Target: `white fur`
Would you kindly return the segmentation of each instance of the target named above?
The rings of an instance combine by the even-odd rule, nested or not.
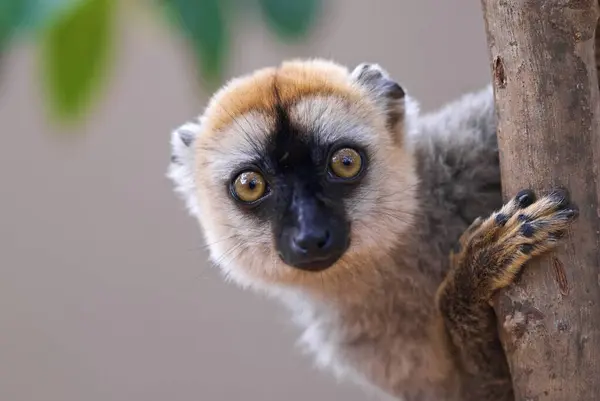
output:
[[[175,160],[172,160],[168,167],[167,176],[174,184],[174,190],[180,197],[184,201],[188,211],[191,215],[196,217],[200,215],[198,204],[196,200],[194,178],[193,174],[194,154],[192,143],[186,144],[183,139],[184,136],[189,136],[192,142],[199,133],[201,128],[201,120],[200,118],[195,122],[187,122],[173,130],[171,134],[171,153]]]

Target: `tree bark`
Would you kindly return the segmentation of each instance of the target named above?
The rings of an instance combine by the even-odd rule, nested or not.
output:
[[[498,293],[494,300],[500,334],[510,367],[517,401],[590,401],[600,399],[600,96],[596,64],[595,41],[599,12],[598,0],[482,0],[494,83],[503,192],[506,201],[523,188],[532,188],[540,195],[557,186],[566,187],[580,210],[580,216],[567,237],[555,252],[528,263],[516,284]]]

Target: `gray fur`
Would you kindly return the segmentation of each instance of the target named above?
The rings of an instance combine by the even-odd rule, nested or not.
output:
[[[360,63],[352,72],[352,77],[361,85],[368,90],[370,96],[377,101],[381,109],[387,113],[388,127],[393,130],[399,122],[403,120],[405,116],[405,112],[404,108],[405,102],[405,91],[399,84],[392,79],[387,71],[383,69],[380,65],[372,63]]]
[[[417,169],[421,182],[419,194],[424,219],[418,229],[423,240],[418,242],[423,248],[423,255],[433,255],[438,261],[422,262],[426,264],[447,264],[447,256],[454,243],[475,218],[488,215],[502,206],[502,201],[495,112],[492,86],[490,85],[483,90],[465,95],[447,104],[439,110],[419,117],[414,131],[409,140],[417,159]],[[440,280],[448,267],[442,265]]]

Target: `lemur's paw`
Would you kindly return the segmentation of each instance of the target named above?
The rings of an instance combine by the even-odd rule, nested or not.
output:
[[[556,189],[538,200],[532,190],[522,190],[509,202],[486,219],[477,219],[462,235],[452,257],[457,264],[470,270],[473,275],[472,279],[480,296],[489,297],[494,291],[512,284],[525,263],[534,257],[552,250],[567,231],[570,225],[578,216],[578,208],[570,202],[569,193],[564,189]]]

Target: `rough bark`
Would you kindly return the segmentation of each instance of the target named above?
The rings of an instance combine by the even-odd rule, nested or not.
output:
[[[596,65],[595,40],[599,11],[598,0],[482,0],[494,82],[503,191],[506,200],[522,188],[532,188],[540,195],[557,186],[567,187],[580,211],[580,217],[559,249],[528,264],[515,285],[497,295],[493,303],[498,317],[500,334],[510,367],[517,401],[588,401],[600,399],[600,98]]]
[[[596,66],[597,76],[600,77],[600,19],[599,19],[596,27],[595,38],[595,52]]]

